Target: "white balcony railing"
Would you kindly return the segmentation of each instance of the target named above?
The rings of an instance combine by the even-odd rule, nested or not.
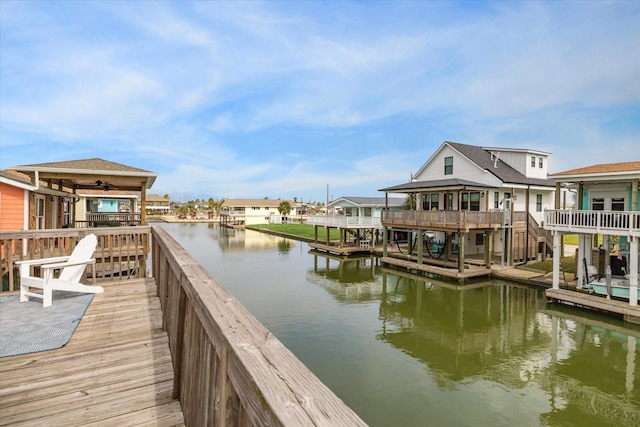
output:
[[[378,217],[350,217],[338,215],[311,215],[307,217],[307,224],[310,224],[320,226],[325,226],[343,228],[360,228],[365,227],[378,228],[382,228],[381,219]]]
[[[602,211],[562,209],[558,210],[545,210],[544,215],[544,229],[566,232],[571,232],[597,234],[640,236],[640,212],[636,211]]]

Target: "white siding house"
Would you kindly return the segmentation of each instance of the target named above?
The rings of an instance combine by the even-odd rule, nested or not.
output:
[[[428,231],[436,234],[436,240],[445,242],[450,250],[460,251],[459,261],[467,255],[484,253],[487,267],[491,264],[490,256],[493,252],[506,254],[506,263],[511,264],[536,258],[540,249],[547,249],[544,231],[540,229],[545,209],[553,206],[555,190],[555,184],[546,178],[549,153],[536,150],[475,146],[445,141],[412,178],[410,182],[382,189],[386,194],[397,193],[408,194],[414,204],[412,210],[401,215],[385,212],[382,219],[383,225],[394,230],[411,230],[413,234]],[[457,269],[463,270],[462,260]]]

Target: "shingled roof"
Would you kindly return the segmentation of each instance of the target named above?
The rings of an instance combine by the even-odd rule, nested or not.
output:
[[[627,172],[633,172],[640,173],[640,161],[634,161],[628,162],[602,164],[598,164],[551,174],[548,176],[555,177],[567,176],[586,175],[603,174]]]
[[[553,182],[547,179],[533,178],[529,178],[524,175],[506,163],[499,159],[496,164],[498,166],[494,168],[494,161],[491,157],[491,151],[496,151],[501,149],[499,148],[491,149],[482,147],[464,144],[446,141],[445,144],[447,144],[488,172],[490,172],[504,183],[546,186],[553,186]],[[504,150],[519,151],[515,149],[502,148]]]
[[[33,180],[37,174],[41,180],[50,180],[62,183],[63,187],[78,189],[93,189],[108,184],[107,188],[117,190],[140,191],[143,186],[147,189],[151,187],[157,177],[156,173],[142,169],[98,158],[85,159],[14,166],[7,169],[27,174]]]

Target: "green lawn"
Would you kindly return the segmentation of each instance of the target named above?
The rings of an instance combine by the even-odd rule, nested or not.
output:
[[[314,239],[314,226],[307,224],[267,224],[263,225],[257,225],[252,227],[256,228],[260,228],[301,237],[310,239]],[[340,240],[339,231],[335,228],[330,229],[330,240]],[[324,241],[326,235],[326,231],[325,227],[318,227],[318,240]]]

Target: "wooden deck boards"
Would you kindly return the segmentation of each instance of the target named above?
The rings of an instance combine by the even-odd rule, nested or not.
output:
[[[133,281],[101,282],[106,292],[96,295],[69,343],[61,349],[0,359],[0,425],[55,425],[74,426],[127,425],[184,426],[180,402],[172,397],[173,373],[166,332],[162,330],[162,315],[153,279],[138,279]]]

